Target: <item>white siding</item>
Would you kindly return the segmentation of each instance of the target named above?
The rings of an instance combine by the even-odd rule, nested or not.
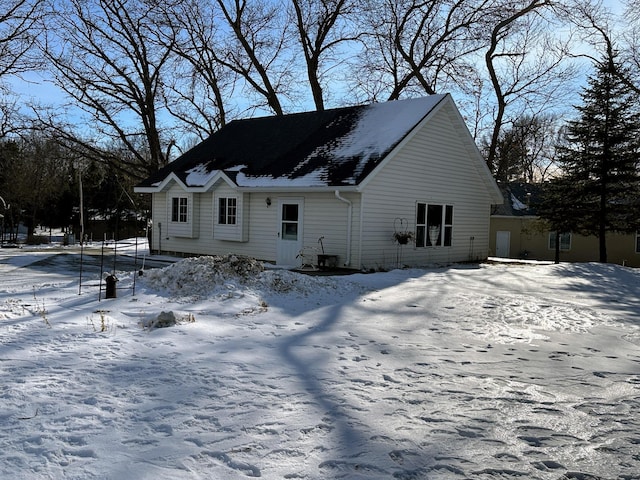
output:
[[[262,260],[275,261],[276,215],[276,207],[267,207],[265,201],[266,195],[233,193],[242,201],[242,231],[239,237],[231,235],[228,240],[214,239],[214,228],[220,228],[214,224],[217,211],[214,200],[217,189],[213,191],[199,194],[199,215],[196,220],[200,233],[197,238],[189,238],[167,235],[167,231],[163,227],[161,243],[154,243],[154,249],[167,252],[200,255],[221,255],[230,253],[253,256]],[[154,241],[158,233],[158,220],[166,217],[168,214],[156,205],[162,204],[161,197],[165,194],[154,194]],[[235,190],[227,190],[223,187],[220,191],[230,195]]]
[[[413,266],[483,259],[487,257],[489,245],[488,233],[491,198],[477,168],[476,159],[471,157],[463,141],[455,129],[450,107],[445,105],[405,146],[384,168],[377,173],[366,187],[363,197],[363,243],[362,268],[391,268],[403,265]],[[416,202],[454,205],[453,241],[451,247],[428,247],[416,248],[413,243],[399,248],[392,238],[395,218],[404,218],[408,221],[409,231],[415,232]]]
[[[323,245],[325,254],[338,255],[338,265],[343,266],[349,259],[349,248],[347,244],[348,204],[340,200],[332,193],[304,194],[305,203],[304,214],[304,247],[314,247],[320,252]],[[357,246],[357,235],[359,231],[360,205],[360,194],[350,193],[342,193],[341,196],[352,203],[351,219],[352,223],[351,250],[350,266],[359,265],[359,257],[355,257]],[[323,237],[322,246],[318,240]]]
[[[166,223],[165,227],[166,231],[169,236],[178,237],[196,238],[199,233],[198,225],[199,209],[199,198],[198,194],[189,193],[180,188],[176,184],[167,191],[165,204],[166,214]],[[172,207],[172,198],[187,198],[187,222],[182,222],[172,221],[171,217]]]
[[[152,218],[153,222],[152,226],[151,239],[153,250],[158,250],[163,248],[162,241],[162,237],[166,237],[166,229],[168,225],[167,211],[166,206],[167,202],[166,197],[166,192],[161,192],[152,194]]]
[[[188,238],[180,236],[172,236],[166,229],[170,213],[166,206],[170,196],[166,193],[157,193],[153,195],[154,242],[153,249],[162,251],[189,254],[216,255],[231,253],[246,255],[270,262],[275,262],[277,250],[278,218],[277,206],[279,198],[304,198],[303,227],[303,246],[316,248],[320,252],[319,238],[323,237],[324,250],[327,254],[338,255],[341,266],[347,259],[348,254],[347,237],[347,225],[348,205],[335,197],[334,193],[329,192],[305,194],[249,193],[240,193],[225,184],[218,184],[213,191],[194,195],[198,197],[199,209],[199,217],[196,221],[199,234],[197,238]],[[215,200],[216,196],[235,195],[242,199],[242,224],[243,228],[242,241],[230,240],[222,240],[214,238],[214,229],[221,227],[214,224],[217,211]],[[359,194],[341,194],[352,203],[352,217],[353,221],[351,249],[351,265],[360,265],[360,259],[356,255],[360,213],[359,208]],[[266,198],[271,198],[271,206],[266,205]],[[160,239],[160,228],[158,224],[162,224],[162,239]]]
[[[248,241],[249,235],[249,220],[250,202],[248,201],[249,193],[240,193],[226,184],[221,184],[213,193],[210,218],[212,223],[213,239],[218,240],[244,242]],[[232,225],[222,225],[218,224],[219,206],[219,198],[235,198],[237,202],[236,224]]]

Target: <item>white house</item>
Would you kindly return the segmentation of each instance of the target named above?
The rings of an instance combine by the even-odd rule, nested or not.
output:
[[[135,192],[152,194],[153,251],[192,255],[243,254],[284,266],[297,266],[307,262],[313,251],[333,256],[338,265],[359,270],[483,260],[489,253],[489,221],[492,204],[502,203],[502,196],[450,95],[446,94],[323,111],[233,121],[136,187]],[[394,233],[412,233],[411,242],[402,246],[395,240]]]

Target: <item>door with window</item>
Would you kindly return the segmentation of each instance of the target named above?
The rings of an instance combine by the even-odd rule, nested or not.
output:
[[[298,256],[302,248],[302,230],[303,208],[304,204],[303,199],[279,199],[278,206],[279,211],[278,215],[277,264],[284,266],[296,266],[300,263]]]
[[[510,254],[510,231],[496,231],[496,257],[505,258],[509,258]]]

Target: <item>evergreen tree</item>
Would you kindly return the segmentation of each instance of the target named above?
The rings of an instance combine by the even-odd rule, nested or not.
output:
[[[599,262],[607,262],[606,232],[634,232],[640,225],[639,195],[640,191],[639,159],[640,153],[640,116],[638,112],[638,97],[623,80],[622,70],[614,55],[598,65],[596,73],[588,79],[588,85],[581,94],[583,104],[575,107],[579,114],[577,119],[568,123],[566,141],[559,149],[559,160],[564,176],[562,180],[552,185],[539,214],[551,223],[552,228],[567,227],[578,233],[597,236],[599,240]]]
[[[555,232],[554,257],[555,263],[560,263],[560,244],[561,234],[578,230],[578,220],[575,216],[575,212],[568,206],[578,204],[579,191],[573,188],[571,181],[568,177],[560,177],[553,179],[545,184],[541,200],[536,206],[536,210],[538,215],[546,220],[547,226],[551,232]]]

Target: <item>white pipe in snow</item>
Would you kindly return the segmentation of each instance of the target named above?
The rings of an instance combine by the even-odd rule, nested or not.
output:
[[[338,190],[335,190],[335,197],[348,205],[347,220],[347,253],[345,261],[343,266],[349,266],[351,262],[351,248],[352,226],[352,202],[345,198],[341,196]]]

